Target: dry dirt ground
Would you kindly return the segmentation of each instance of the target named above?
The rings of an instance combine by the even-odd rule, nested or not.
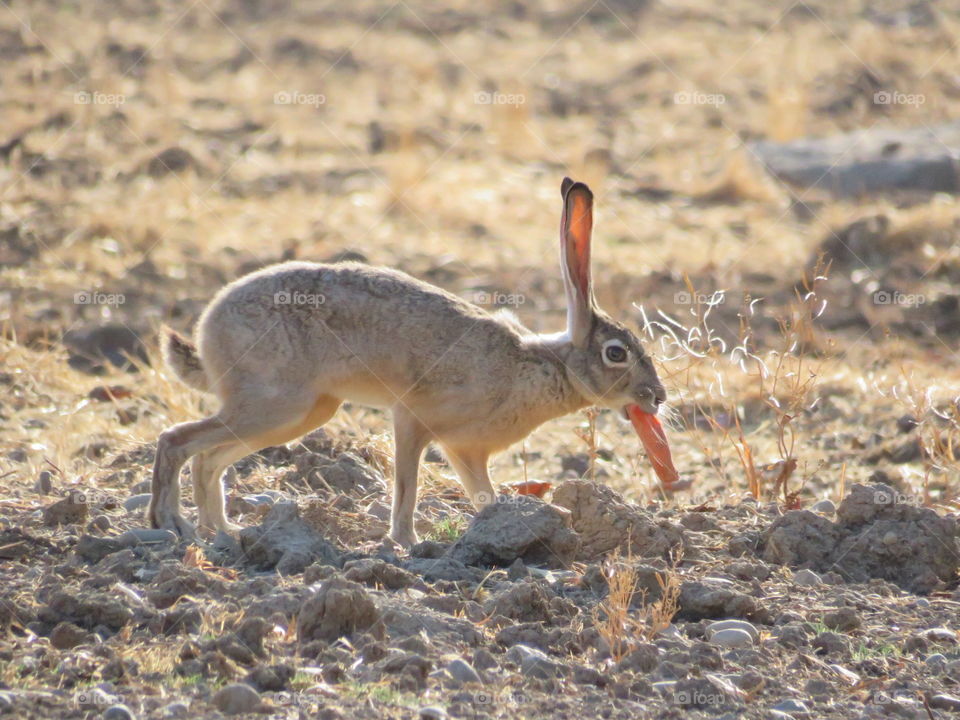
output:
[[[960,6],[925,2],[730,2],[296,3],[283,0],[81,3],[0,3],[0,569],[0,713],[23,718],[211,718],[229,714],[284,718],[875,717],[944,718],[960,711],[957,580],[959,247],[957,196],[914,192],[841,199],[787,187],[758,168],[750,144],[876,128],[935,128],[960,112]],[[510,495],[476,519],[441,456],[428,452],[417,513],[421,544],[407,555],[384,544],[392,454],[385,413],[348,405],[322,432],[245,459],[228,473],[230,515],[245,531],[192,545],[140,531],[156,437],[167,426],[214,410],[211,400],[181,386],[158,360],[154,333],[162,321],[186,332],[218,286],[246,272],[283,259],[356,259],[398,267],[492,309],[507,306],[535,331],[556,330],[564,320],[556,251],[560,178],[586,179],[596,191],[595,284],[601,305],[645,334],[669,391],[673,457],[691,490],[663,497],[634,436],[613,414],[588,412],[549,423],[493,462],[494,481],[546,480],[551,504]]]

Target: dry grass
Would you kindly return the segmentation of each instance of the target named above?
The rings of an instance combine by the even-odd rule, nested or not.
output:
[[[598,297],[615,315],[636,326],[662,309],[678,323],[651,335],[676,411],[674,449],[679,467],[697,478],[694,492],[677,500],[697,502],[709,495],[768,494],[778,476],[764,478],[764,467],[796,462],[796,472],[780,491],[834,494],[841,471],[849,483],[869,475],[848,457],[821,468],[822,449],[808,440],[865,422],[853,411],[826,432],[811,404],[844,402],[880,420],[904,409],[894,392],[908,366],[912,384],[931,387],[930,407],[943,414],[959,376],[952,347],[926,348],[884,334],[884,320],[868,335],[816,335],[808,299],[744,302],[742,319],[729,312],[756,275],[773,274],[784,284],[798,280],[821,239],[854,219],[881,212],[890,218],[889,248],[910,248],[930,270],[926,292],[948,292],[947,276],[958,267],[956,198],[941,196],[903,208],[891,200],[811,201],[813,216],[800,220],[789,207],[791,192],[760,172],[743,140],[825,135],[860,127],[932,125],[960,112],[948,70],[957,58],[957,17],[940,9],[936,27],[883,27],[864,18],[860,3],[838,2],[805,17],[788,6],[735,2],[719,10],[704,0],[655,6],[640,18],[609,7],[601,23],[558,4],[516,19],[485,12],[486,20],[448,33],[434,8],[404,3],[385,16],[382,4],[362,1],[333,23],[319,20],[312,7],[255,19],[228,1],[191,7],[178,17],[122,12],[105,23],[102,8],[14,3],[0,20],[37,50],[3,63],[5,139],[25,133],[0,172],[0,222],[29,228],[40,252],[26,263],[0,266],[3,368],[26,381],[26,390],[4,403],[0,445],[0,474],[13,473],[12,487],[30,487],[40,470],[59,467],[68,486],[103,476],[103,462],[76,453],[96,438],[118,451],[152,442],[163,427],[210,412],[213,402],[182,387],[155,363],[135,379],[119,374],[96,379],[68,369],[57,339],[69,327],[114,320],[127,323],[148,339],[161,319],[185,329],[205,299],[244,268],[290,256],[318,260],[352,248],[373,261],[402,267],[465,294],[482,285],[522,293],[521,319],[535,330],[557,330],[563,321],[556,260],[557,185],[564,172],[589,180],[598,194],[595,272]],[[614,450],[608,481],[637,501],[655,497],[656,482],[629,429],[604,413],[588,420],[588,451]],[[496,458],[492,474],[499,480],[556,475],[558,455],[582,450],[577,416],[547,424],[526,441],[539,459]],[[334,432],[372,438],[386,471],[390,463],[389,427],[381,413],[351,407],[331,423]],[[884,87],[927,96],[924,105],[877,108],[859,83],[869,70]],[[942,420],[922,426],[937,463],[922,474],[948,477],[954,441]],[[189,150],[197,166],[162,178],[141,171],[157,153],[173,145]],[[308,188],[295,182],[266,192],[237,192],[247,183],[294,172],[317,178],[334,170],[354,174]],[[70,298],[85,288],[129,294],[125,307],[77,307]],[[135,398],[115,405],[84,400],[93,386],[135,384]],[[703,303],[678,308],[672,297],[694,289],[729,291],[709,315]],[[307,63],[281,56],[276,46],[295,37],[321,52]],[[87,163],[92,181],[67,171],[35,171],[39,152],[51,163]],[[446,469],[425,467],[425,492],[442,492],[454,483]],[[111,44],[148,50],[143,63],[121,62],[106,50]],[[323,94],[323,104],[276,104],[276,93]],[[738,324],[783,315],[783,332],[738,328]],[[123,105],[75,102],[77,93],[123,94]],[[683,93],[724,98],[722,103],[677,102]],[[634,195],[640,186],[674,191],[660,199]],[[477,93],[497,94],[514,102],[477,103]],[[136,421],[121,426],[117,413],[137,409]],[[383,147],[373,148],[373,120],[383,131]],[[4,459],[14,451],[26,452],[26,463]],[[450,2],[466,14],[485,8]],[[689,422],[693,409],[707,424]],[[156,276],[137,274],[147,264]]]

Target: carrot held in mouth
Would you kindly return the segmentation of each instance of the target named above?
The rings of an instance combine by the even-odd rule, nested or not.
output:
[[[674,466],[668,442],[662,426],[656,415],[644,411],[637,405],[629,405],[626,410],[632,424],[640,439],[664,490],[678,489],[676,485],[679,479],[679,474]]]

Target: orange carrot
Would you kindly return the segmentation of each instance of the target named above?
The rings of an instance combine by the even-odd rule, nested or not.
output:
[[[680,476],[673,464],[672,458],[668,442],[662,426],[656,415],[645,412],[637,405],[629,405],[627,411],[630,419],[643,445],[663,488],[669,491],[677,482]]]
[[[546,493],[552,487],[552,483],[541,481],[519,481],[521,482],[510,483],[506,485],[507,489],[520,495],[531,495],[542,498]]]

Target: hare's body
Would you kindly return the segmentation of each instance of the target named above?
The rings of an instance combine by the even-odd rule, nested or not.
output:
[[[386,408],[401,404],[418,417],[420,407],[430,415],[422,419],[438,442],[479,442],[496,451],[522,438],[540,423],[584,406],[587,402],[569,387],[561,359],[551,350],[549,339],[526,334],[461,298],[395,270],[352,263],[329,265],[290,261],[255,272],[225,287],[213,300],[198,324],[198,344],[207,387],[226,402],[238,388],[256,381],[264,393],[284,396],[287,390],[296,392],[286,402],[331,396],[358,404]],[[476,376],[476,360],[484,359],[487,373]],[[464,405],[471,407],[471,417],[463,416]],[[424,315],[432,320],[429,326],[422,324]]]
[[[476,506],[488,505],[495,498],[487,472],[488,455],[521,439],[541,423],[596,402],[617,406],[641,400],[655,409],[664,392],[633,336],[595,311],[588,288],[581,288],[590,312],[571,322],[565,335],[536,335],[436,287],[397,271],[353,263],[328,265],[292,261],[255,272],[225,287],[213,300],[198,323],[196,347],[171,332],[163,340],[166,360],[188,384],[217,394],[223,406],[214,417],[175,426],[161,435],[155,463],[150,518],[153,524],[189,534],[192,529],[179,513],[179,469],[192,456],[192,475],[201,526],[228,530],[220,476],[227,465],[264,447],[290,441],[327,422],[343,401],[392,409],[396,446],[396,472],[391,537],[405,545],[414,542],[413,519],[420,454],[430,439],[439,442]],[[575,336],[591,332],[583,323],[604,324],[604,333],[638,353],[632,367],[602,381],[597,374],[610,374]]]

